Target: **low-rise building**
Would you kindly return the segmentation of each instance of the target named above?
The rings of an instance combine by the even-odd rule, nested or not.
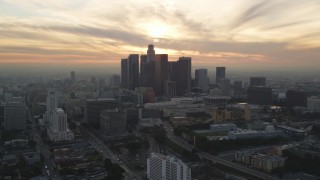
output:
[[[239,129],[235,131],[230,131],[228,134],[228,139],[236,140],[237,139],[242,139],[259,138],[270,138],[278,136],[282,136],[285,134],[281,131],[273,129],[275,128],[271,125],[270,125],[265,128],[267,129],[263,131],[249,130],[243,130]]]
[[[252,152],[237,152],[235,155],[235,161],[240,162],[247,165],[254,167],[254,168],[268,172],[270,172],[274,169],[285,166],[284,165],[286,159],[280,156],[276,155],[267,154],[263,154]]]

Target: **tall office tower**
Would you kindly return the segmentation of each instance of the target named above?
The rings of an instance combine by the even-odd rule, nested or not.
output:
[[[228,79],[221,79],[220,82],[220,88],[223,96],[229,96],[231,95],[230,90],[230,80]]]
[[[250,87],[261,86],[266,86],[266,78],[264,77],[250,77]]]
[[[234,90],[237,91],[241,91],[242,89],[242,81],[234,81]]]
[[[164,94],[164,82],[168,80],[168,54],[157,54],[155,57],[154,65],[155,69],[154,74],[155,74],[154,79],[154,88],[157,96],[160,96]]]
[[[289,107],[291,108],[295,106],[307,107],[307,100],[308,96],[306,92],[302,91],[294,90],[287,90],[286,94],[287,100],[287,107]]]
[[[119,87],[120,85],[120,76],[117,74],[115,74],[111,76],[110,81],[110,86],[115,87]]]
[[[249,87],[247,90],[247,100],[248,104],[265,105],[272,105],[272,89],[267,87],[264,87],[259,86],[255,87]]]
[[[57,107],[58,109],[58,92],[53,89],[48,89],[46,100],[46,111],[43,117],[44,123],[44,124],[49,125],[50,123],[50,118],[51,112],[55,110]]]
[[[191,180],[191,169],[183,162],[179,159],[176,158],[172,156],[167,156],[160,154],[156,153],[152,153],[150,158],[147,159],[147,178],[151,180],[164,180],[162,179],[171,180]]]
[[[216,83],[220,83],[221,80],[226,78],[225,73],[226,75],[225,70],[227,68],[223,67],[216,67]]]
[[[174,62],[169,62],[169,80],[171,81],[175,81],[176,83],[176,94],[179,96],[181,96],[185,94],[190,92],[191,86],[191,57],[180,57],[178,61]]]
[[[16,130],[24,130],[26,129],[26,125],[27,111],[25,104],[21,103],[7,103],[4,107],[4,129],[5,131]]]
[[[165,96],[169,97],[173,97],[176,96],[176,82],[174,81],[165,81],[164,89],[165,87],[164,92]]]
[[[60,141],[68,140],[72,140],[74,139],[74,135],[72,131],[68,128],[67,117],[67,116],[61,108],[56,108],[52,111],[50,119],[51,123],[50,127],[47,129],[47,133],[50,140],[55,142]]]
[[[72,82],[75,82],[76,81],[75,72],[76,71],[71,71],[70,74],[70,78]]]
[[[154,61],[155,55],[154,45],[150,44],[148,45],[147,56],[147,62],[151,62]]]
[[[104,132],[109,136],[120,135],[124,133],[126,128],[126,115],[125,113],[118,110],[119,109],[114,109],[112,110],[105,110],[101,111],[100,116],[100,130],[102,130]]]
[[[140,86],[143,87],[154,87],[154,61],[150,62],[147,61],[147,55],[141,55],[140,58]]]
[[[0,101],[0,129],[3,129],[4,127],[4,103],[3,105]]]
[[[84,122],[88,123],[87,124],[96,128],[99,128],[100,126],[100,111],[104,110],[117,108],[118,104],[116,100],[114,99],[110,99],[104,98],[106,99],[96,99],[86,100],[85,104],[84,105]]]
[[[121,59],[121,88],[126,89],[128,88],[128,59]]]
[[[136,87],[139,87],[139,55],[137,54],[130,54],[128,58],[128,89],[133,90],[135,90]]]
[[[209,88],[208,86],[209,82],[207,73],[207,69],[196,69],[195,72],[195,83],[196,87],[201,88],[202,90],[202,92],[207,92],[208,88]]]

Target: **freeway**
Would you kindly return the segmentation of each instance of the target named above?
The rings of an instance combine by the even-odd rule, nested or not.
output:
[[[197,155],[202,159],[205,159],[213,162],[216,163],[232,168],[248,174],[261,179],[270,180],[278,180],[278,178],[259,171],[234,163],[230,161],[225,160],[217,156],[212,155],[207,153],[198,151]],[[173,134],[173,129],[171,125],[167,122],[164,123],[164,129],[165,127],[167,137],[172,141],[181,147],[190,152],[194,149],[197,149],[192,145],[191,145],[183,140],[181,137],[178,137]]]
[[[34,125],[31,129],[32,137],[33,135],[33,140],[36,141],[37,145],[36,148],[38,153],[39,152],[44,158],[44,165],[43,172],[45,172],[48,179],[60,179],[60,177],[58,171],[55,170],[55,164],[52,158],[50,157],[51,153],[50,153],[48,145],[44,143],[41,135],[39,130],[38,132]],[[30,108],[28,110],[29,119],[30,118],[33,124],[37,124],[36,120],[32,116]]]
[[[98,138],[92,133],[89,131],[83,128],[82,131],[89,135],[89,143],[98,150],[98,152],[106,158],[111,160],[113,163],[117,163],[120,167],[124,169],[126,173],[124,174],[126,177],[126,179],[140,180],[144,179],[142,177],[138,175],[134,172],[129,169],[108,147]]]
[[[240,171],[251,175],[258,178],[268,180],[277,180],[280,178],[275,177],[259,171],[252,169],[246,167],[229,161],[225,160],[213,155],[206,153],[202,152],[199,152],[198,154],[201,159],[205,159],[211,161],[215,163],[218,163],[223,165]]]

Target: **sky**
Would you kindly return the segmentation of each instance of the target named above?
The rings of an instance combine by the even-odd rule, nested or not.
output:
[[[285,0],[164,0],[43,0],[0,0],[0,70],[5,71],[41,70],[64,69],[100,69],[109,68],[114,70],[119,68],[121,58],[125,58],[131,53],[146,54],[147,44],[154,44],[156,53],[169,53],[169,60],[175,60],[181,56],[191,56],[193,67],[204,67],[225,66],[232,69],[253,70],[287,70],[316,71],[320,69],[320,0],[305,0],[301,1]]]

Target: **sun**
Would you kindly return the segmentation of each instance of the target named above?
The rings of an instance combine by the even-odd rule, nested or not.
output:
[[[174,33],[174,28],[173,28],[169,25],[165,23],[157,21],[153,22],[147,23],[146,24],[144,28],[144,29],[147,33],[147,35],[155,39],[168,38],[174,36],[175,32]]]

